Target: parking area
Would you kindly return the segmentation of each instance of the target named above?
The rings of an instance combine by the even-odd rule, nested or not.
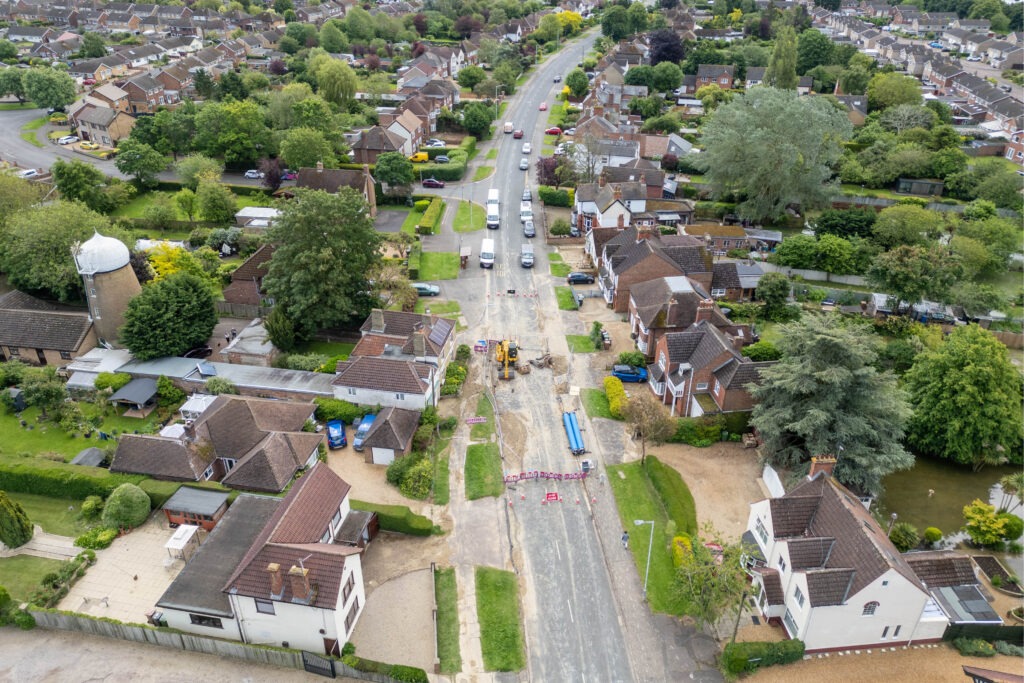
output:
[[[386,208],[379,211],[374,220],[374,227],[377,232],[388,233],[395,233],[399,232],[404,221],[408,214],[408,210],[398,210]]]

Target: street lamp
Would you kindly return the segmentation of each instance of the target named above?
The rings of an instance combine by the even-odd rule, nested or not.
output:
[[[495,85],[495,121],[497,121],[499,117],[499,111],[498,90],[504,90],[504,85]]]
[[[653,536],[655,521],[639,520],[634,520],[635,526],[641,526],[645,524],[650,524],[651,526],[645,573],[643,592],[643,599],[646,603],[647,597],[647,588],[649,573],[651,553],[651,550],[653,546]]]

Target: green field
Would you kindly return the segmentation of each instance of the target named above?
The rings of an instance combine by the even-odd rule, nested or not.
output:
[[[610,419],[614,419],[610,411],[609,401],[604,391],[600,389],[590,388],[585,388],[581,390],[580,397],[587,415],[592,418],[598,417]]]
[[[8,496],[23,507],[31,522],[39,525],[48,533],[71,537],[76,537],[87,530],[87,525],[80,518],[81,501],[54,498],[23,493],[9,492]]]
[[[0,586],[4,586],[16,601],[26,601],[39,587],[41,578],[48,573],[56,572],[63,563],[58,560],[40,558],[26,555],[20,555],[8,558],[0,559]]]
[[[486,497],[499,497],[504,490],[503,475],[498,443],[492,443],[475,444],[468,447],[466,452],[465,475],[465,492],[467,500],[475,500]]]
[[[462,664],[459,640],[460,626],[459,622],[457,582],[454,568],[439,569],[435,569],[435,599],[437,607],[437,647],[441,674],[455,674],[461,672]]]
[[[464,233],[476,231],[484,229],[486,220],[486,208],[476,203],[465,201],[460,201],[458,205],[453,223],[453,230],[458,233]]]
[[[29,408],[22,412],[22,418],[28,425],[22,428],[16,415],[0,412],[0,433],[4,434],[0,447],[0,454],[7,456],[16,456],[23,455],[32,456],[42,453],[51,452],[64,456],[64,460],[69,460],[82,450],[91,446],[98,445],[94,439],[73,438],[56,425],[49,422],[37,422],[38,408]]]
[[[566,335],[567,340],[570,352],[575,353],[587,353],[594,352],[598,350],[591,339],[588,335]]]
[[[524,642],[519,615],[518,585],[515,575],[511,572],[485,567],[477,567],[475,573],[477,608],[481,637],[481,647],[485,669],[489,671],[519,671],[525,666]]]
[[[424,252],[421,257],[420,274],[420,280],[431,281],[457,279],[459,271],[459,254],[454,252]]]

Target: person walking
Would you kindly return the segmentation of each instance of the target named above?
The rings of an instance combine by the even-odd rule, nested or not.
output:
[[[621,539],[624,549],[628,549],[629,536],[628,532],[624,530]]]

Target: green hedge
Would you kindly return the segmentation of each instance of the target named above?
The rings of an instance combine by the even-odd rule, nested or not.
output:
[[[621,380],[616,377],[610,376],[604,378],[604,387],[609,405],[609,410],[613,418],[622,420],[624,417],[624,410],[627,400],[628,400]]]
[[[377,514],[381,529],[416,536],[428,536],[434,534],[434,526],[428,518],[414,513],[406,506],[390,505],[384,505],[355,500],[351,500],[351,509],[374,512]]]
[[[429,206],[420,219],[417,226],[417,232],[421,234],[433,234],[437,232],[439,227],[444,208],[444,201],[439,197],[434,197],[430,202]]]
[[[331,420],[339,419],[350,425],[370,412],[369,409],[343,400],[325,397],[318,397],[313,400],[317,407],[315,413],[316,419],[325,423]]]
[[[409,279],[414,281],[419,279],[422,255],[422,245],[417,241],[412,247],[408,259],[408,263],[407,267]]]
[[[961,637],[979,639],[991,642],[1003,641],[1019,645],[1024,643],[1024,626],[979,625],[971,624],[956,624],[948,626],[943,635],[943,640],[951,641]]]
[[[105,499],[116,487],[124,483],[139,484],[145,477],[138,475],[125,475],[113,474],[103,468],[72,465],[41,459],[33,459],[29,462],[23,463],[0,462],[0,490],[62,498],[82,500],[91,495],[96,495]]]
[[[645,459],[644,466],[648,477],[658,494],[665,508],[667,516],[675,521],[677,530],[691,536],[697,533],[697,521],[695,505],[692,495],[679,473],[674,469],[663,464],[657,457],[648,455]]]
[[[759,668],[779,664],[786,664],[798,661],[803,658],[805,649],[804,643],[799,640],[789,640],[778,642],[750,642],[730,643],[725,646],[721,660],[723,668],[727,675],[735,676],[742,673],[755,671]]]
[[[540,186],[538,189],[538,196],[545,206],[560,207],[571,207],[571,201],[569,191],[564,189],[558,189],[547,186]]]
[[[427,673],[422,669],[405,665],[394,665],[367,659],[361,658],[353,654],[349,654],[342,657],[342,662],[354,669],[365,672],[381,674],[401,683],[428,683]]]
[[[676,433],[668,440],[672,443],[682,443],[698,447],[706,447],[721,440],[724,424],[724,420],[719,416],[705,416],[697,418],[678,418]]]

